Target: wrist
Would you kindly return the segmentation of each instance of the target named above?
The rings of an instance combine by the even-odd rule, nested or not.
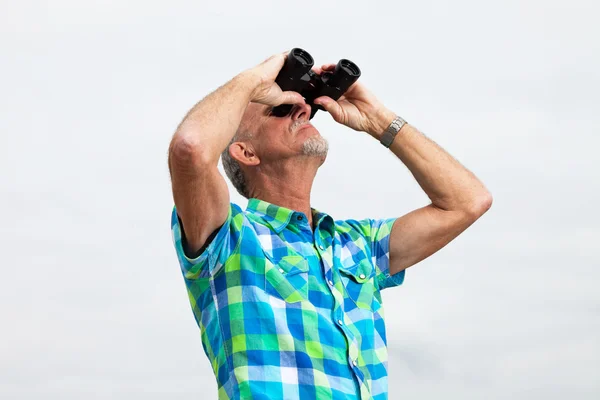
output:
[[[248,97],[248,101],[253,101],[255,97],[255,94],[261,83],[260,78],[251,70],[246,70],[233,78],[232,82],[246,93]]]
[[[394,112],[384,107],[379,109],[372,120],[372,124],[373,126],[368,133],[374,138],[379,141],[387,129],[397,116]]]

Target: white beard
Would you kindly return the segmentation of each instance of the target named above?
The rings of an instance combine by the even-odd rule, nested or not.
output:
[[[303,154],[307,156],[314,156],[325,157],[327,154],[329,145],[327,140],[321,136],[317,135],[316,136],[312,136],[306,139],[306,140],[303,144]]]

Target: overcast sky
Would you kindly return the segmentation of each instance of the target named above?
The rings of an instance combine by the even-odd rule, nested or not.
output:
[[[484,182],[494,196],[494,206],[483,218],[442,251],[408,270],[404,286],[384,291],[389,347],[390,399],[599,399],[600,391],[600,218],[597,204],[600,200],[600,7],[596,1],[322,1],[225,1],[213,2],[93,0],[16,1],[0,0],[0,261],[0,317],[0,397],[4,399],[216,399],[216,384],[189,303],[171,240],[170,221],[172,202],[166,155],[171,134],[192,105],[238,73],[277,53],[301,46],[321,64],[349,58],[362,68],[361,81],[386,105],[440,144]],[[429,202],[403,164],[371,137],[336,124],[326,113],[320,111],[312,122],[330,142],[330,153],[315,182],[311,204],[338,219],[397,217]],[[245,207],[246,201],[232,191],[232,200]]]

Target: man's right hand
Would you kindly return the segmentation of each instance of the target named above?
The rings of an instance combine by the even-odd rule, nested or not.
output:
[[[251,101],[275,107],[282,104],[304,104],[305,100],[299,93],[292,91],[283,92],[279,86],[275,82],[276,79],[286,60],[288,52],[284,52],[272,56],[260,64],[242,73],[250,77],[258,83],[257,88],[252,92]]]
[[[234,136],[238,128],[249,101],[265,104],[269,106],[305,103],[300,93],[289,91],[284,93],[275,81],[286,60],[286,54],[282,53],[271,57],[255,67],[240,73],[233,79],[207,96],[190,110],[178,128],[172,139],[169,152],[169,164],[175,204],[185,232],[187,254],[191,255],[205,247],[212,236],[226,222],[230,206],[230,199],[228,187],[217,166],[220,155]]]

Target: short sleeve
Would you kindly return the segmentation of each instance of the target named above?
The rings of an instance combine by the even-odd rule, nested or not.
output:
[[[369,220],[371,226],[370,233],[372,256],[377,269],[377,279],[380,290],[390,287],[401,285],[403,283],[405,275],[405,269],[391,276],[389,271],[390,261],[390,236],[392,228],[397,218],[377,220]]]
[[[172,237],[181,269],[183,274],[186,279],[190,279],[207,278],[217,272],[227,259],[235,250],[241,238],[244,214],[238,205],[231,203],[226,221],[218,230],[216,235],[204,250],[198,257],[192,259],[187,256],[184,251],[182,241],[182,232],[176,208],[177,207],[173,207],[171,219],[171,227]]]
[[[358,221],[354,220],[350,220],[344,221],[349,225],[364,238],[366,242],[370,245],[371,257],[376,270],[376,279],[379,290],[400,285],[403,283],[405,274],[404,270],[390,276],[389,268],[390,264],[390,236],[392,228],[396,218],[378,220],[370,219],[366,219]]]

